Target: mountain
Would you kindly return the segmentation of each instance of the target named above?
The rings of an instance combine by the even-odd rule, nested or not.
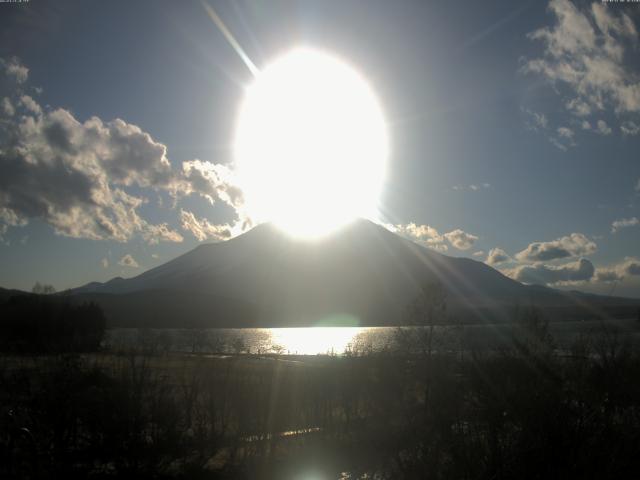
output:
[[[483,263],[471,259],[450,257],[422,247],[366,220],[359,220],[340,231],[319,241],[296,241],[271,225],[263,224],[240,236],[221,243],[203,244],[183,255],[130,279],[115,278],[105,283],[93,282],[70,292],[75,298],[100,302],[112,325],[194,326],[302,326],[322,324],[392,325],[400,322],[408,304],[418,295],[421,286],[428,282],[439,281],[447,288],[449,310],[467,321],[499,321],[516,305],[536,305],[555,310],[579,309],[591,311],[604,305],[630,305],[629,300],[563,292],[546,287],[522,285]]]

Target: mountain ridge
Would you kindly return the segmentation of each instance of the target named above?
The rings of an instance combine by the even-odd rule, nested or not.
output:
[[[546,287],[523,285],[485,264],[469,258],[448,256],[421,246],[369,221],[361,219],[319,241],[296,241],[270,224],[262,224],[239,236],[224,242],[202,244],[178,257],[129,279],[115,278],[101,284],[91,283],[70,291],[71,296],[98,301],[117,324],[128,324],[126,309],[116,304],[133,303],[138,316],[143,313],[145,302],[153,306],[158,323],[167,324],[169,314],[157,308],[158,303],[167,305],[166,311],[188,323],[202,323],[214,326],[304,326],[318,324],[337,315],[350,315],[361,325],[391,325],[401,322],[407,306],[418,295],[424,283],[441,282],[447,290],[449,311],[470,321],[503,320],[515,305],[534,305],[554,309],[575,309],[593,312],[599,305],[610,304],[623,305],[640,303],[634,300],[565,292]],[[172,306],[162,296],[174,298]]]

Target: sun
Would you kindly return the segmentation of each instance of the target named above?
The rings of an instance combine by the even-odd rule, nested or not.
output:
[[[327,53],[309,48],[298,48],[277,59],[257,74],[254,83],[249,86],[241,106],[235,132],[234,153],[238,181],[245,195],[245,206],[250,216],[258,222],[270,221],[292,236],[312,238],[327,234],[357,217],[376,216],[379,197],[385,175],[389,147],[384,117],[377,98],[365,79],[346,63]]]

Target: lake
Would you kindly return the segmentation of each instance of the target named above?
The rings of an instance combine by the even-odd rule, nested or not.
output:
[[[241,353],[263,354],[272,353],[298,355],[341,354],[348,352],[359,353],[367,351],[381,351],[395,344],[398,327],[314,327],[310,328],[188,329],[140,329],[126,328],[108,329],[104,345],[115,349],[135,346],[155,348],[177,352],[232,353]],[[506,344],[512,336],[514,327],[510,324],[463,325],[457,329],[445,326],[436,326],[434,335],[436,348],[447,349],[455,347],[462,338],[467,348],[481,349],[494,348]],[[549,330],[561,349],[567,349],[579,335],[594,335],[606,328],[609,333],[618,336],[621,341],[628,341],[635,346],[640,346],[640,324],[634,319],[617,319],[604,322],[597,320],[554,322],[549,324]]]

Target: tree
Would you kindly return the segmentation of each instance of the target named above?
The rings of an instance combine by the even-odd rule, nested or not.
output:
[[[447,306],[446,301],[447,295],[446,290],[440,282],[428,282],[422,286],[420,292],[408,307],[405,319],[406,325],[419,328],[407,329],[400,328],[398,333],[401,338],[402,343],[411,350],[417,349],[420,353],[430,358],[433,351],[433,345],[434,329],[435,325],[443,323],[446,317]]]
[[[37,281],[32,288],[32,293],[33,293],[41,295],[47,295],[52,294],[56,292],[56,290],[52,285],[48,284],[41,284],[41,283]]]

